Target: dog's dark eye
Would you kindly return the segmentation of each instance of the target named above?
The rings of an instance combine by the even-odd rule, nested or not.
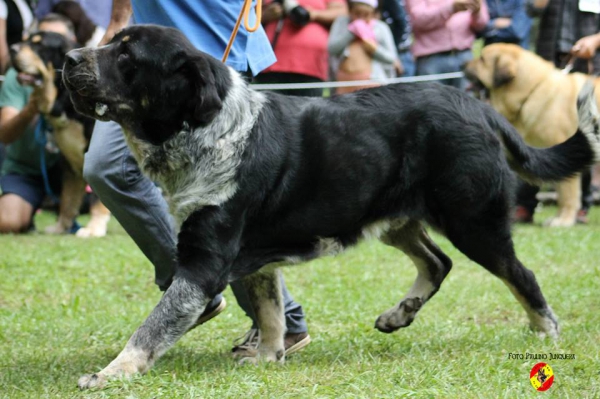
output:
[[[117,61],[117,62],[121,63],[121,62],[129,60],[130,57],[128,53],[122,53],[118,56]]]

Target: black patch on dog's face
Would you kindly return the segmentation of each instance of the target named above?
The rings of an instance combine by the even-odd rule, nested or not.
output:
[[[81,49],[70,53],[64,68],[64,80],[78,111],[96,119],[116,121],[141,139],[156,145],[165,141],[187,124],[192,128],[207,125],[213,120],[222,107],[230,81],[229,71],[221,62],[197,50],[177,29],[146,25],[137,25],[119,32],[108,45],[95,49]]]

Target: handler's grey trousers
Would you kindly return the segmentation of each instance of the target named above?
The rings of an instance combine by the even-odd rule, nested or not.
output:
[[[176,239],[173,219],[169,213],[168,206],[160,191],[151,180],[142,173],[127,146],[120,126],[114,122],[103,122],[97,121],[89,148],[85,156],[84,177],[96,193],[155,267],[155,282],[163,290],[167,288],[174,274],[174,266],[176,250]],[[292,299],[282,278],[282,283],[287,330],[291,333],[307,332],[307,328],[302,307]],[[253,321],[253,328],[256,328],[256,322],[245,290],[241,282],[235,282],[230,285],[239,305]],[[220,303],[222,295],[218,295],[206,309],[213,309]]]

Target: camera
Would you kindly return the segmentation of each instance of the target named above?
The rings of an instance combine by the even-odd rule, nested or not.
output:
[[[274,0],[281,4],[283,8],[286,15],[288,16],[292,23],[300,27],[302,27],[308,24],[310,20],[310,16],[308,11],[305,7],[300,6],[296,0]]]

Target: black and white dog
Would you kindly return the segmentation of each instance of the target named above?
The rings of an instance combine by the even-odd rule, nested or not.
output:
[[[598,113],[590,86],[581,97],[579,130],[569,141],[549,149],[528,148],[511,125],[488,106],[456,90],[437,84],[409,84],[380,87],[330,99],[289,97],[252,91],[238,74],[215,59],[195,49],[178,30],[153,26],[133,26],[118,33],[108,45],[95,49],[82,49],[69,52],[64,69],[64,80],[78,111],[99,120],[115,120],[123,127],[127,141],[142,170],[165,189],[173,214],[179,222],[178,265],[174,281],[150,316],[134,334],[118,357],[99,373],[80,378],[80,388],[99,386],[112,377],[144,372],[195,323],[209,301],[233,280],[243,279],[249,291],[261,332],[258,357],[250,360],[283,361],[285,329],[277,267],[339,252],[365,238],[376,238],[407,253],[419,271],[416,281],[400,303],[382,314],[376,321],[376,328],[386,333],[410,325],[420,308],[436,293],[453,263],[431,240],[423,227],[424,223],[442,232],[463,253],[501,279],[525,308],[533,328],[555,338],[559,332],[558,321],[546,302],[532,272],[523,266],[514,253],[509,220],[510,199],[514,179],[511,167],[527,180],[558,180],[592,165],[600,152]]]

